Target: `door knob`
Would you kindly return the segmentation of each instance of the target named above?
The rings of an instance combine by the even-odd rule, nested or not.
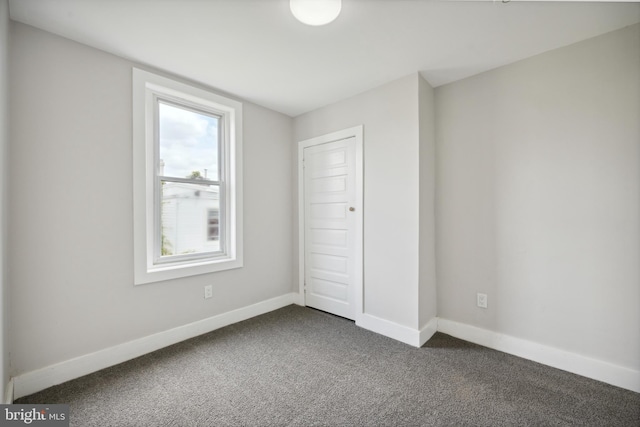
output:
[[[353,212],[354,210],[355,212],[355,207],[349,207],[349,211]]]

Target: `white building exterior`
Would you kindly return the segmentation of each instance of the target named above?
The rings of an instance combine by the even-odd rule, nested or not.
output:
[[[210,252],[220,250],[219,227],[219,188],[213,185],[172,182],[165,182],[162,189],[163,194],[161,212],[162,236],[162,255],[175,255],[191,253]]]

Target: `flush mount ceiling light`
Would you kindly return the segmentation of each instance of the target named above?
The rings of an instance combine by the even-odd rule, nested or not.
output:
[[[328,24],[337,18],[341,10],[341,0],[290,0],[290,8],[293,15],[300,21],[308,25],[317,26]]]

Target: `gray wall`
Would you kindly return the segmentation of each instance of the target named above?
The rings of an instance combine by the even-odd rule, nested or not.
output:
[[[637,370],[640,366],[640,145],[640,24],[559,49],[436,89],[437,122],[437,231],[438,311],[440,317],[503,333]],[[476,292],[488,293],[488,310],[475,308]]]
[[[430,141],[426,132],[421,140],[420,122],[419,87],[422,78],[416,73],[332,105],[295,117],[294,136],[296,142],[354,126],[364,125],[364,305],[365,313],[415,330],[421,328],[419,309],[419,272],[422,261],[420,257],[419,232],[421,214],[420,207],[420,154],[422,142],[427,146]]]
[[[437,316],[437,291],[436,272],[435,211],[436,173],[435,148],[436,144],[435,135],[435,91],[421,76],[418,81],[419,109],[419,138],[420,150],[419,154],[420,164],[419,178],[420,184],[419,257],[420,261],[419,268],[419,330]]]
[[[244,102],[244,268],[141,286],[133,286],[131,69],[134,64],[114,56],[14,22],[11,28],[11,103],[12,119],[10,163],[10,226],[9,238],[12,292],[12,374],[16,375],[292,292],[291,214],[291,162],[292,118]],[[203,286],[213,284],[213,299],[203,300]]]
[[[6,386],[9,380],[9,351],[8,342],[9,328],[8,324],[9,318],[8,289],[6,267],[6,259],[7,255],[6,246],[6,230],[7,192],[8,188],[7,183],[8,178],[6,156],[7,158],[9,116],[8,103],[8,70],[9,18],[8,4],[6,0],[0,0],[0,379],[0,403],[4,403],[6,398],[5,394]]]

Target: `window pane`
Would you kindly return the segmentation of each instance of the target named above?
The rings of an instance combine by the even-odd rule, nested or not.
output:
[[[160,248],[161,256],[192,254],[220,251],[220,244],[218,223],[212,224],[211,219],[219,220],[219,186],[177,182],[163,181],[161,191],[161,237]],[[215,227],[216,239],[211,238],[213,224]]]
[[[208,230],[208,240],[215,241],[219,240],[219,209],[209,209],[208,212],[207,224]]]
[[[160,175],[181,178],[204,178],[215,181],[219,180],[218,156],[219,132],[220,119],[217,117],[159,102],[159,141]]]

